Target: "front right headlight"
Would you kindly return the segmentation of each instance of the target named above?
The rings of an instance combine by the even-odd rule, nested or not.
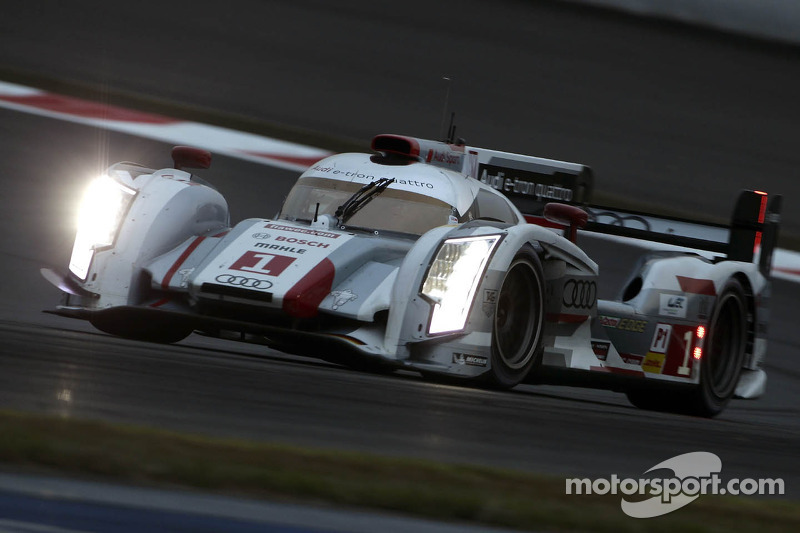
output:
[[[101,176],[90,183],[82,199],[78,215],[78,227],[69,267],[71,272],[82,280],[86,279],[95,250],[113,245],[124,217],[135,195],[136,191],[115,180],[108,176]]]
[[[428,328],[428,334],[438,334],[458,331],[464,329],[475,294],[487,267],[494,248],[501,239],[501,235],[480,236],[447,239],[441,246],[426,275],[421,292],[433,305],[433,310]]]

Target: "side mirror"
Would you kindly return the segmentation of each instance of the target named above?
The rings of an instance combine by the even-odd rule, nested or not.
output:
[[[585,226],[588,221],[588,213],[582,209],[575,206],[558,203],[547,203],[544,208],[543,215],[545,219],[551,222],[569,227],[568,234],[568,239],[575,244],[577,237],[577,229]]]
[[[179,170],[186,168],[203,169],[208,169],[211,164],[212,154],[208,151],[186,146],[177,146],[172,149],[171,155],[174,162],[174,167]]]

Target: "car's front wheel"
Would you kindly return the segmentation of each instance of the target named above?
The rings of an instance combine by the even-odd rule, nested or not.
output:
[[[544,277],[540,259],[531,247],[525,246],[515,257],[508,269],[497,297],[493,319],[491,354],[491,368],[487,376],[490,385],[499,388],[510,388],[520,383],[541,360],[541,350],[544,320]]]

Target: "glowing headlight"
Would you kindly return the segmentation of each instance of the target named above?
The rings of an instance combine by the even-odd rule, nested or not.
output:
[[[457,331],[464,328],[475,293],[487,266],[493,250],[500,239],[500,235],[448,239],[441,246],[426,275],[421,294],[429,299],[434,305],[428,332],[432,334]]]
[[[112,245],[126,212],[136,192],[108,176],[103,176],[91,182],[84,194],[79,211],[77,232],[70,263],[70,270],[82,280],[86,279],[91,261],[96,249]]]

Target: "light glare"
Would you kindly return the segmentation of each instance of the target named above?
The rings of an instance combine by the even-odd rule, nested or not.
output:
[[[129,203],[136,192],[107,176],[101,176],[90,183],[83,196],[78,213],[76,237],[70,263],[70,270],[81,279],[86,278],[95,249],[112,245],[118,229]]]
[[[428,332],[434,334],[459,330],[464,328],[474,295],[493,249],[499,240],[499,235],[485,237],[472,237],[446,240],[440,249],[428,272],[422,291],[434,304],[434,308]]]

